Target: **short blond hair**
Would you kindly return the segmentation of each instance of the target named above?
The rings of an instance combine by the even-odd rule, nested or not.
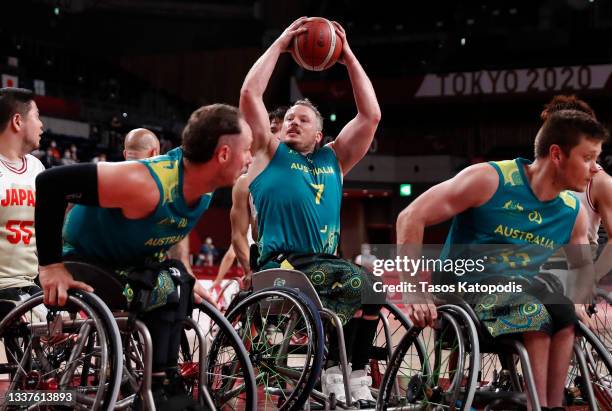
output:
[[[305,106],[309,108],[314,112],[317,119],[317,124],[319,131],[323,131],[323,117],[316,106],[307,98],[302,99],[298,100],[293,104],[293,106],[300,105]]]

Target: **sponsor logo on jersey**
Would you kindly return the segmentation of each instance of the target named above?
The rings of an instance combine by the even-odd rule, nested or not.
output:
[[[524,211],[524,207],[519,203],[515,201],[511,200],[509,200],[504,204],[503,209],[509,210],[517,212],[521,212]]]
[[[542,224],[542,215],[536,210],[533,211],[528,214],[529,221],[534,222],[535,222],[539,225]]]

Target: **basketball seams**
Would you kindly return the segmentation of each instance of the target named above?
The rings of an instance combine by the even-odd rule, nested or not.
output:
[[[299,38],[296,38],[294,42],[294,55],[297,59],[299,63],[302,67],[309,67],[303,59],[300,53],[300,48],[298,42],[299,44]]]
[[[292,47],[292,55],[297,64],[305,69],[313,71],[322,71],[332,66],[337,61],[342,50],[342,45],[338,38],[333,25],[329,20],[322,18],[313,18],[312,21],[307,22],[308,28],[307,32],[301,34],[295,38]]]
[[[308,62],[307,65],[311,70],[314,70],[315,64],[314,66],[316,43],[316,33],[318,32],[318,28],[317,30],[308,30],[307,35],[304,40],[304,45],[305,55]]]
[[[324,70],[329,62],[335,51],[336,46],[337,38],[334,28],[332,24],[329,20],[324,20],[330,31],[330,46],[327,55],[323,61],[319,66],[314,67],[314,70],[319,71]]]

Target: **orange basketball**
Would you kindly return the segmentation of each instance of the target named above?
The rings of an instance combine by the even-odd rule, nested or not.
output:
[[[341,38],[337,36],[333,25],[329,20],[319,17],[312,18],[302,26],[307,28],[306,32],[302,33],[295,37],[293,46],[292,55],[295,61],[302,67],[308,70],[317,71],[325,70],[335,64],[339,57],[342,51],[342,42]]]

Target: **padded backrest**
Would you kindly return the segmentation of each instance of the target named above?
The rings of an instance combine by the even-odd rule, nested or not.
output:
[[[300,291],[312,300],[318,309],[322,309],[322,303],[313,286],[305,274],[299,271],[283,269],[268,269],[253,274],[253,291],[256,292],[265,288],[282,287],[296,289]]]

